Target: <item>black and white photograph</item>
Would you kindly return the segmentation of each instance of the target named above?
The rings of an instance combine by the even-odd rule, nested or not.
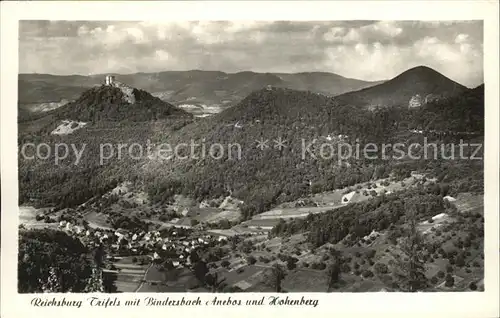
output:
[[[95,19],[18,19],[17,26],[16,104],[1,106],[16,114],[15,133],[16,161],[8,164],[4,156],[13,156],[2,147],[2,220],[16,218],[10,241],[2,234],[2,260],[7,256],[15,272],[8,278],[2,261],[2,284],[15,276],[15,293],[28,296],[30,308],[51,307],[173,306],[284,306],[288,308],[327,306],[324,295],[380,295],[465,294],[477,297],[498,287],[487,279],[493,268],[486,264],[493,243],[487,243],[489,214],[498,214],[487,183],[498,170],[498,145],[491,146],[487,128],[489,101],[485,95],[499,92],[486,78],[488,40],[483,19],[321,19],[164,19],[101,19],[99,14]],[[16,211],[4,203],[16,197]],[[255,298],[252,302],[237,299],[246,295]],[[122,301],[122,297],[133,294],[136,300]],[[5,253],[6,244],[16,245],[15,249]],[[7,183],[15,172],[17,183]]]
[[[483,146],[484,122],[483,43],[482,21],[189,21],[177,23],[107,21],[19,21],[18,119],[20,228],[19,233],[19,293],[64,292],[268,292],[481,291],[484,287]]]

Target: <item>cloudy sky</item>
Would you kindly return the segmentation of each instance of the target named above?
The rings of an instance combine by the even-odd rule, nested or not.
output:
[[[482,22],[476,21],[414,21],[346,21],[324,22],[265,22],[253,21],[219,22],[211,21],[158,23],[154,22],[84,21],[21,21],[20,26],[20,41],[19,60],[21,73],[79,74],[153,72],[171,70],[218,70],[228,72],[248,71],[263,72],[298,72],[319,71],[332,72],[348,77],[369,80],[389,79],[409,68],[420,65],[426,65],[463,84],[470,87],[483,83],[483,31]]]

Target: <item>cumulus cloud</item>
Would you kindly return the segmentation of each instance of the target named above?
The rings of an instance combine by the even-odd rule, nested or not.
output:
[[[477,21],[292,21],[184,21],[163,23],[150,21],[137,22],[107,21],[20,21],[20,70],[24,73],[78,74],[146,72],[199,69],[232,72],[244,71],[269,72],[304,72],[315,71],[332,72],[348,77],[369,80],[389,79],[413,66],[426,65],[468,86],[474,86],[483,82],[483,47],[482,22]]]

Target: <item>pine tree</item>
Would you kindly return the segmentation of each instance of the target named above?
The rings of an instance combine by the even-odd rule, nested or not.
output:
[[[92,270],[92,273],[88,280],[87,285],[84,291],[85,292],[89,293],[98,292],[104,292],[104,288],[102,276],[102,271],[99,267],[95,266]]]
[[[342,261],[342,256],[340,252],[335,250],[331,250],[331,253],[332,261],[328,268],[328,291],[329,291],[333,288],[335,284],[339,282],[340,278]]]
[[[275,289],[275,292],[282,292],[282,289],[281,284],[283,279],[285,278],[286,272],[283,266],[283,265],[277,263],[272,266],[271,270],[265,280],[269,285]]]
[[[416,292],[427,287],[427,280],[425,274],[425,264],[422,256],[422,252],[424,244],[423,239],[417,228],[416,210],[415,205],[408,204],[406,207],[407,215],[407,225],[406,234],[400,245],[401,254],[395,256],[395,260],[393,268],[393,273],[400,289],[410,292]]]
[[[88,279],[84,292],[92,293],[93,292],[104,292],[103,274],[102,270],[102,266],[104,261],[105,253],[103,245],[99,244],[96,248],[94,252],[94,265],[92,269],[92,273]]]
[[[206,284],[210,289],[213,293],[222,291],[225,286],[225,278],[219,279],[219,275],[216,272],[212,274],[207,274],[205,281]]]
[[[60,292],[62,291],[62,287],[60,281],[59,276],[55,269],[53,267],[49,269],[49,273],[46,282],[39,278],[39,283],[43,292],[46,293],[55,293]]]

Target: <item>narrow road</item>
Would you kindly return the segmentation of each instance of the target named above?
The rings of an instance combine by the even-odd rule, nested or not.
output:
[[[142,287],[146,281],[146,277],[149,270],[153,265],[153,263],[150,263],[149,267],[146,269],[142,279],[139,285],[134,292],[138,292]]]

